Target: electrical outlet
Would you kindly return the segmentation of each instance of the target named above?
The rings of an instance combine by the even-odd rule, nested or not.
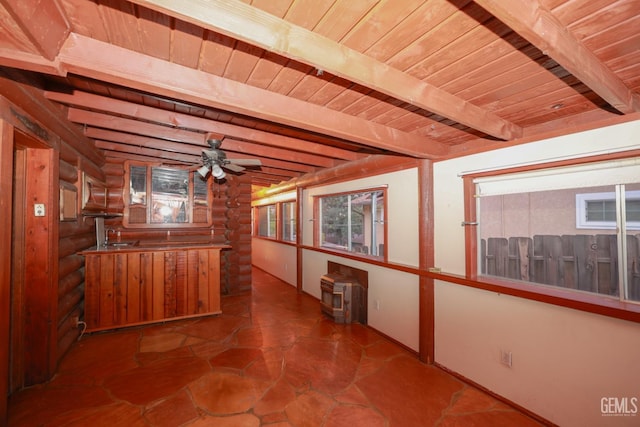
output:
[[[512,352],[503,350],[501,350],[500,353],[500,362],[504,365],[510,368],[512,367]]]
[[[34,204],[34,215],[37,217],[44,217],[45,215],[45,205],[41,203],[38,203]]]

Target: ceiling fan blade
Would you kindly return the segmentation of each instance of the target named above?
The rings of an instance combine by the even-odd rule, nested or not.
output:
[[[245,170],[245,168],[239,165],[231,163],[226,163],[222,165],[222,167],[229,170],[233,172],[241,172]]]
[[[260,160],[258,159],[226,159],[227,162],[232,163],[237,165],[250,166],[261,166],[262,164]]]

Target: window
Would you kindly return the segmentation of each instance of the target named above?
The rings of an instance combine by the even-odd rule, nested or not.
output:
[[[584,229],[616,229],[616,201],[614,192],[606,192],[604,193],[581,193],[576,195],[576,220],[577,228]],[[625,204],[626,210],[627,230],[640,230],[640,191],[628,191]]]
[[[475,205],[477,221],[477,274],[486,279],[497,278],[563,289],[627,301],[640,301],[640,275],[637,270],[640,260],[640,234],[632,231],[638,230],[640,207],[640,158],[614,161],[475,178]]]
[[[385,242],[386,228],[384,220],[385,216],[384,189],[364,192],[323,196],[316,198],[319,215],[319,230],[316,245],[325,248],[380,257],[385,257],[384,246]]]
[[[125,207],[124,212],[123,225],[127,227],[206,227],[212,225],[212,218],[210,204],[212,197],[211,185],[210,180],[204,180],[193,171],[184,168],[168,167],[157,164],[148,164],[126,161],[125,166],[125,178],[124,201]]]
[[[257,236],[270,238],[288,242],[296,242],[296,207],[297,205],[295,201],[277,202],[260,206],[255,206],[252,210],[252,223],[258,222],[257,228],[252,228]]]
[[[282,240],[287,241],[296,241],[296,202],[283,202],[281,205]]]
[[[276,238],[276,205],[267,205],[263,206],[259,206],[257,209],[258,215],[258,236],[265,237]]]

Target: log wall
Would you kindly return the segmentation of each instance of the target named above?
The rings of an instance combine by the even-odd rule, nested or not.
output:
[[[82,318],[84,310],[84,259],[76,253],[95,244],[95,236],[92,229],[92,224],[84,220],[83,216],[79,215],[75,220],[61,221],[59,225],[58,276],[58,310],[56,319],[58,342],[58,354],[62,357],[79,335],[78,320]],[[75,188],[80,199],[82,195],[81,176],[81,171],[78,164],[80,159],[74,156],[67,155],[60,158],[59,163],[60,170],[59,181],[60,186]],[[80,207],[80,200],[78,201],[78,212]]]
[[[2,392],[6,395],[27,386],[50,379],[55,373],[57,364],[81,334],[76,322],[84,317],[85,259],[76,254],[95,245],[95,222],[93,218],[82,216],[82,175],[85,173],[104,183],[108,190],[107,210],[121,213],[124,209],[123,192],[124,171],[122,160],[105,160],[104,154],[76,127],[67,120],[65,108],[55,105],[43,96],[43,90],[32,76],[0,67],[0,120],[3,124],[2,143],[6,148],[8,165],[15,135],[19,133],[34,142],[35,148],[52,152],[44,158],[52,160],[48,172],[53,179],[45,188],[51,203],[47,211],[52,224],[37,242],[41,247],[33,248],[31,255],[34,261],[47,257],[38,264],[46,263],[49,278],[45,281],[55,284],[51,293],[27,289],[30,301],[43,309],[32,310],[12,308],[0,318],[0,336],[9,336],[10,328],[25,336],[11,339],[9,373],[3,377]],[[214,243],[232,245],[231,251],[226,251],[221,263],[221,288],[223,293],[234,294],[251,288],[250,203],[251,186],[247,178],[230,175],[224,183],[216,185],[216,195],[212,205]],[[78,199],[77,218],[59,220],[59,186],[76,190]],[[122,239],[161,238],[166,235],[166,229],[124,230],[120,219],[106,220],[107,227],[122,229]],[[172,230],[173,236],[211,236],[211,228]],[[2,179],[2,188],[13,189],[13,181],[7,173]],[[3,262],[3,271],[12,271],[11,256],[6,256]],[[24,325],[40,333],[27,333]],[[0,412],[4,413],[7,407],[3,405]],[[39,275],[45,270],[36,268]],[[12,206],[8,198],[7,206]]]
[[[171,239],[210,239],[213,243],[229,245],[232,249],[223,251],[221,255],[220,284],[222,294],[237,294],[251,289],[251,183],[248,177],[229,174],[225,180],[213,183],[212,222],[212,227],[184,228],[163,226],[155,228],[123,228],[122,216],[105,220],[105,228],[119,231],[122,240],[165,240],[169,231]],[[107,157],[103,170],[106,175],[106,183],[108,195],[107,204],[107,212],[124,214],[124,159]]]
[[[15,301],[11,308],[11,325],[5,324],[6,317],[0,323],[2,328],[11,328],[9,375],[10,379],[6,395],[27,386],[45,381],[54,375],[59,361],[74,343],[80,334],[76,321],[83,316],[84,282],[84,260],[76,253],[95,245],[92,221],[84,221],[79,212],[82,188],[81,179],[83,171],[103,181],[104,156],[79,130],[66,120],[66,112],[46,99],[37,81],[31,76],[0,67],[0,119],[12,127],[12,132],[3,136],[2,144],[11,147],[20,137],[20,144],[36,152],[48,153],[43,156],[51,181],[46,185],[30,186],[28,178],[24,186],[28,200],[35,200],[31,187],[41,192],[44,187],[47,194],[38,196],[47,206],[47,228],[25,252],[16,252],[17,264],[11,265],[11,256],[4,264],[7,270],[23,263],[27,280],[20,289],[12,289],[13,293],[20,296],[25,307],[16,307]],[[75,190],[78,196],[77,217],[60,222],[58,201],[61,187]],[[33,216],[31,207],[23,217],[30,236],[33,236]],[[30,159],[27,164],[27,177],[35,174],[36,165]],[[5,182],[4,176],[2,185],[13,189],[12,181]],[[51,292],[42,290],[47,283],[52,283]]]

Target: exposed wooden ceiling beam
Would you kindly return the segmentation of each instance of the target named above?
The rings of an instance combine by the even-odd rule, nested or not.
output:
[[[267,188],[271,186],[272,185],[279,184],[281,181],[267,179],[260,177],[253,177],[252,182],[252,187],[257,186],[262,188],[267,187]]]
[[[187,144],[179,142],[168,141],[151,137],[139,135],[113,130],[97,128],[92,126],[86,126],[84,129],[85,136],[97,140],[102,140],[126,144],[134,146],[144,147],[162,150],[172,153],[184,153],[199,156],[204,146],[199,146]]]
[[[315,166],[292,162],[264,157],[258,157],[261,161],[263,165],[269,167],[286,171],[291,171],[302,174],[316,172],[319,168]],[[255,155],[233,152],[228,152],[228,158],[233,159],[247,159],[256,158]]]
[[[226,152],[235,152],[244,153],[255,156],[264,157],[268,157],[293,162],[297,162],[324,168],[335,166],[341,162],[333,159],[308,153],[297,152],[292,150],[270,147],[266,147],[262,145],[226,138],[223,143],[222,149]]]
[[[53,60],[57,55],[64,42],[70,33],[70,26],[62,12],[62,8],[58,4],[58,0],[0,0],[0,4],[4,7],[14,20],[15,26],[14,30],[22,33],[29,41],[38,53],[48,60]],[[4,23],[6,26],[10,23]]]
[[[268,186],[275,184],[278,184],[287,180],[287,178],[282,179],[279,177],[265,174],[261,174],[256,172],[251,172],[247,174],[251,176],[251,184],[254,185],[259,182],[264,183],[263,185]]]
[[[624,113],[640,111],[640,95],[634,93],[603,63],[554,16],[539,0],[474,0],[484,8],[565,68],[615,108]]]
[[[121,151],[103,150],[106,157],[110,157],[115,158],[126,160],[132,160],[144,162],[162,162],[163,159],[160,159],[156,157],[138,154],[135,154],[128,152]],[[187,164],[184,165],[187,166]]]
[[[405,132],[360,118],[335,111],[306,102],[175,64],[72,33],[63,47],[58,58],[68,71],[132,88],[223,109],[357,142],[369,146],[419,158],[436,158],[444,156],[449,149],[446,145],[422,136]]]
[[[68,117],[70,121],[86,125],[132,133],[150,138],[156,138],[156,148],[168,147],[166,143],[162,143],[161,139],[197,146],[191,149],[183,146],[175,146],[169,151],[186,152],[196,150],[198,154],[206,147],[203,134],[129,119],[73,108],[69,108]],[[333,159],[308,153],[298,152],[291,150],[270,147],[226,138],[222,147],[225,152],[232,151],[296,162],[321,167],[331,167],[336,165]]]
[[[166,151],[169,155],[173,155],[170,153],[184,153],[199,157],[203,147],[168,141],[116,131],[91,127],[85,128],[85,135],[96,140],[119,143],[139,147],[144,147]],[[313,166],[304,164],[265,157],[259,157],[264,165],[270,167],[298,173],[307,173],[314,172],[317,168]],[[256,158],[256,156],[242,153],[228,152],[227,153],[229,159],[245,159]],[[197,160],[196,157],[192,157]]]
[[[97,166],[103,166],[104,158],[100,152],[94,148],[90,139],[86,138],[78,128],[67,120],[59,112],[59,107],[42,96],[42,91],[37,87],[24,75],[14,70],[8,69],[0,69],[0,108],[6,103],[16,105],[12,109],[18,109],[18,117],[26,113],[32,117],[37,117],[40,123],[64,140],[74,149],[80,153]]]
[[[54,75],[64,75],[67,73],[60,64],[55,60],[51,61],[44,58],[38,53],[28,53],[5,48],[0,48],[0,65],[13,68]]]
[[[69,108],[67,116],[70,121],[84,126],[86,125],[109,129],[114,129],[120,131],[139,135],[148,136],[169,141],[181,142],[206,147],[204,133],[196,132],[133,120],[107,114],[74,108]]]
[[[129,154],[133,160],[142,158],[164,163],[177,163],[186,166],[198,165],[199,160],[198,156],[170,153],[160,150],[150,148],[133,146],[125,144],[115,143],[107,141],[97,140],[95,145],[110,155],[114,153],[120,153],[124,155],[126,159]],[[278,182],[303,175],[297,172],[265,167],[255,168],[248,167],[241,173],[246,173],[268,177]]]
[[[240,1],[222,0],[183,0],[179,2],[172,0],[129,0],[132,2],[259,47],[341,77],[448,118],[498,138],[508,140],[522,135],[522,129],[488,110],[483,109],[460,98],[362,53],[339,44],[328,38],[291,23]]]
[[[137,155],[142,155],[157,158],[163,160],[168,160],[193,165],[198,163],[200,159],[198,156],[183,154],[139,146],[110,142],[111,141],[96,140],[95,143],[97,148],[107,151],[115,151]]]
[[[75,91],[71,94],[47,91],[45,95],[48,99],[69,105],[88,108],[94,111],[100,111],[158,123],[168,126],[218,133],[231,137],[249,140],[261,144],[307,152],[347,160],[355,160],[366,156],[366,155],[286,136],[259,130],[175,112],[83,92]]]
[[[156,139],[156,148],[169,147],[161,139],[196,146],[192,148],[180,146],[174,146],[170,151],[185,152],[196,150],[198,155],[203,148],[209,147],[205,143],[203,134],[186,130],[172,128],[160,125],[132,120],[106,114],[72,108],[68,110],[68,119],[75,123],[130,133]],[[226,138],[222,147],[223,151],[233,151],[311,165],[319,167],[331,167],[336,165],[335,161],[330,158],[309,153],[299,152],[291,150],[264,146],[247,142]]]
[[[261,166],[257,171],[267,175],[272,175],[278,177],[282,179],[288,179],[301,176],[303,174],[299,173],[290,171],[285,171],[281,169],[272,168]],[[248,171],[255,171],[251,168],[247,168]]]

